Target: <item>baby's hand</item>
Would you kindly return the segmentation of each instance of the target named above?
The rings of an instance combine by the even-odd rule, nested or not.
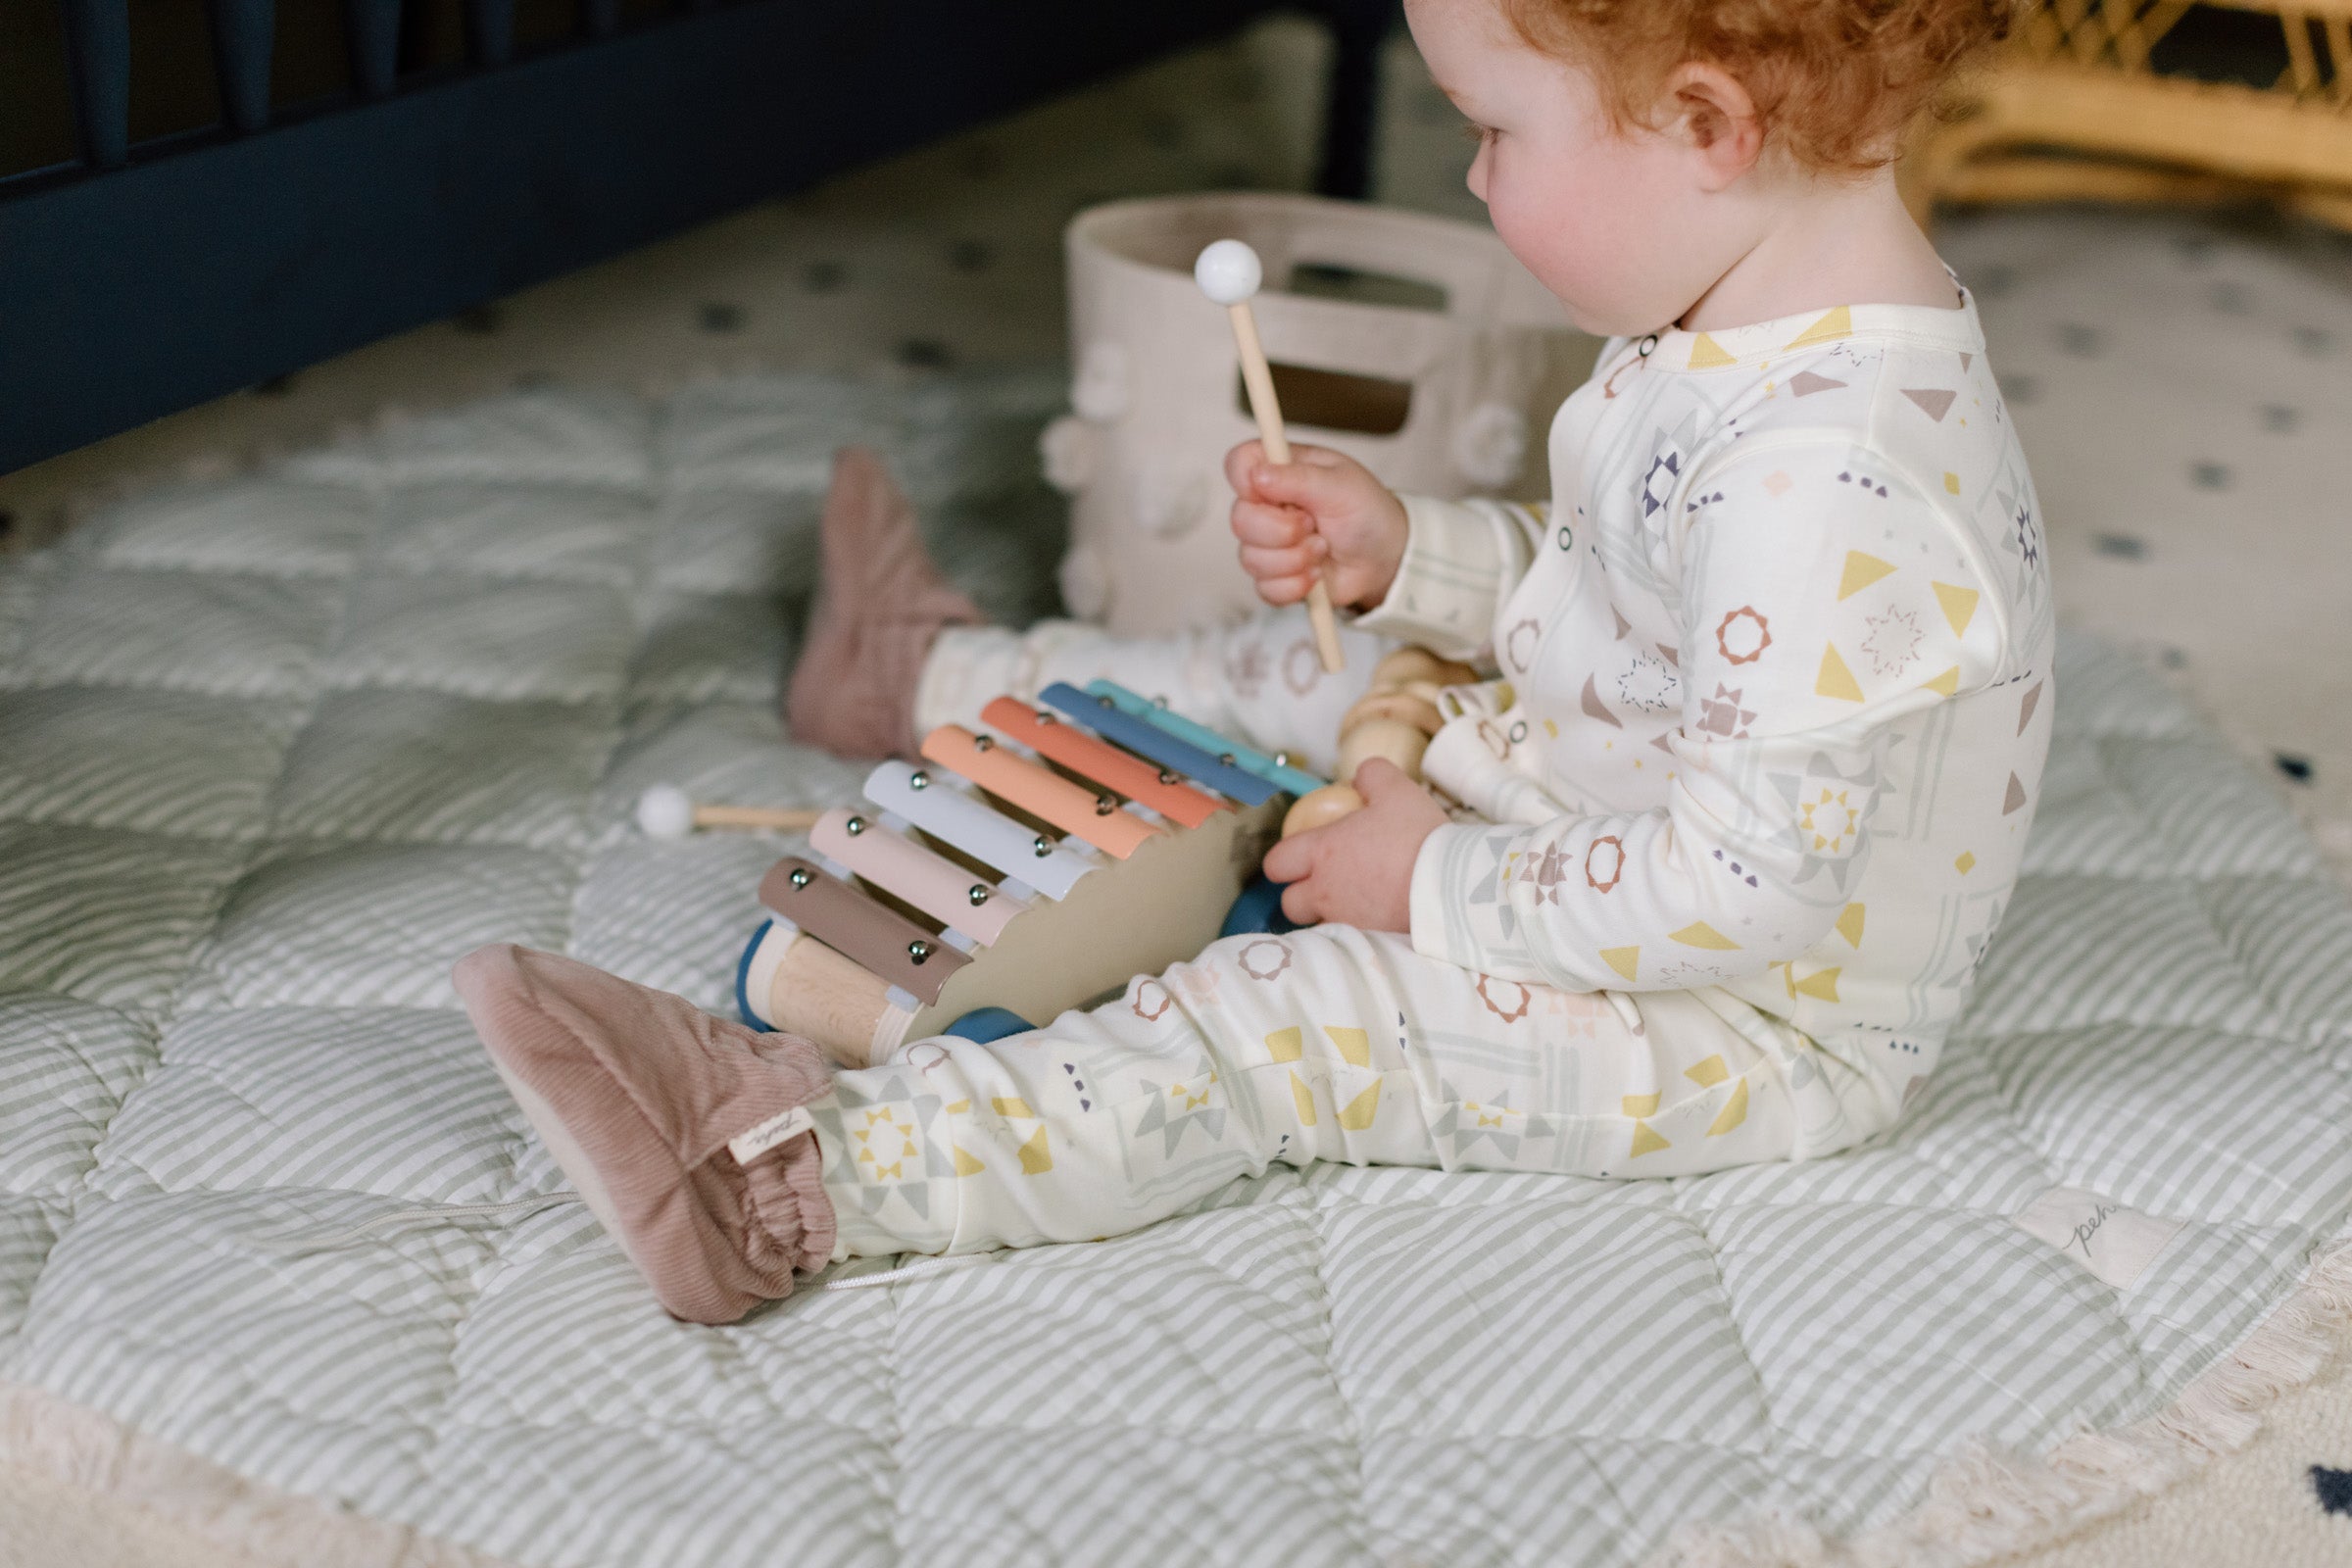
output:
[[[1401,502],[1357,462],[1331,450],[1302,444],[1292,447],[1293,463],[1277,466],[1267,461],[1261,443],[1251,440],[1233,448],[1226,461],[1226,474],[1237,496],[1231,515],[1243,564],[1265,603],[1281,607],[1304,599],[1318,574],[1326,574],[1334,603],[1346,608],[1377,605],[1392,584],[1406,543],[1406,515]]]
[[[1409,933],[1411,877],[1419,850],[1429,834],[1448,817],[1427,791],[1390,761],[1375,758],[1360,765],[1352,782],[1366,803],[1363,808],[1329,825],[1283,840],[1266,856],[1262,868],[1270,880],[1288,884],[1281,902],[1285,915],[1301,924],[1329,920],[1364,929]]]

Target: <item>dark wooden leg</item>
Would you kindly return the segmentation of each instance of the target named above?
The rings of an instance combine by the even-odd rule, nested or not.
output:
[[[211,0],[210,11],[218,75],[225,120],[238,132],[251,133],[263,129],[270,120],[271,64],[273,52],[275,0]]]
[[[418,4],[403,5],[400,17],[400,34],[397,53],[397,74],[405,74],[422,69],[430,59],[432,32],[430,8],[420,0]]]
[[[71,59],[71,76],[81,157],[94,168],[115,168],[126,163],[128,144],[128,30],[127,0],[63,0]]]
[[[1370,194],[1372,178],[1372,143],[1377,121],[1380,58],[1383,44],[1401,13],[1400,0],[1320,0],[1320,7],[1331,28],[1334,40],[1321,167],[1316,187],[1323,195],[1359,200]]]
[[[371,99],[388,96],[396,86],[402,19],[402,0],[343,0],[354,87],[359,94]]]
[[[512,60],[514,28],[514,0],[466,0],[465,17],[468,58],[476,66],[504,66]]]

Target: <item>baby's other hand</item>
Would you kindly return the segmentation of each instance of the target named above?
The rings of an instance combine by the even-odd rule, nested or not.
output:
[[[1281,607],[1304,599],[1318,575],[1325,576],[1336,605],[1367,608],[1385,597],[1403,555],[1407,526],[1404,505],[1358,462],[1329,449],[1296,444],[1289,465],[1272,465],[1256,440],[1234,447],[1226,459],[1226,473],[1237,497],[1231,514],[1242,563],[1265,603]]]
[[[1366,803],[1363,808],[1329,825],[1298,834],[1275,845],[1262,865],[1269,880],[1288,884],[1281,901],[1285,915],[1301,924],[1327,920],[1366,929],[1409,933],[1411,876],[1420,848],[1430,833],[1448,820],[1444,810],[1424,788],[1390,761],[1376,758],[1361,764],[1352,782]]]

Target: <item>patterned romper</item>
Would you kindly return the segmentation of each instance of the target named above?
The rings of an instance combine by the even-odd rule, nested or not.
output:
[[[1338,722],[1386,648],[1404,640],[1497,669],[1498,679],[1449,694],[1459,712],[1430,746],[1425,771],[1471,811],[1428,840],[1414,870],[1410,938],[1336,927],[1226,940],[1101,1007],[994,1044],[922,1041],[877,1068],[845,1072],[811,1109],[841,1225],[839,1253],[967,1250],[1119,1234],[1200,1202],[1237,1177],[1316,1159],[1619,1176],[1675,1175],[1836,1152],[1888,1128],[1932,1069],[2012,889],[2036,796],[2052,712],[2050,598],[2034,491],[1966,298],[1958,310],[1860,305],[1730,330],[1613,342],[1551,426],[1549,508],[1408,498],[1409,549],[1387,602],[1349,627],[1348,672],[1323,676],[1297,610],[1209,633],[1135,642],[1072,623],[945,633],[927,665],[916,719],[971,722],[988,697],[1108,675],[1250,743],[1328,762]]]

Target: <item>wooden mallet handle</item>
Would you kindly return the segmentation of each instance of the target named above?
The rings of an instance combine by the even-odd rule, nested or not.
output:
[[[823,813],[819,808],[777,808],[709,805],[696,805],[693,821],[696,828],[741,828],[763,829],[785,832],[807,832],[812,828]]]
[[[822,813],[821,809],[741,807],[698,804],[679,786],[664,783],[652,786],[640,797],[635,813],[639,827],[650,839],[680,840],[701,828],[739,828],[763,829],[802,834],[811,829]]]
[[[1196,268],[1196,276],[1209,297],[1227,306],[1247,390],[1267,458],[1276,465],[1288,465],[1292,460],[1276,391],[1249,301],[1261,280],[1256,255],[1240,241],[1225,240],[1206,248]],[[1329,672],[1341,671],[1346,665],[1327,584],[1318,573],[1310,588],[1306,603],[1322,667]]]

